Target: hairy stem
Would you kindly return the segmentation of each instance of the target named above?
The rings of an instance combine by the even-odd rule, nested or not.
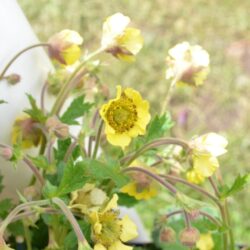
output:
[[[93,154],[92,158],[95,159],[96,157],[100,142],[102,129],[103,127],[103,123],[104,125],[103,121],[101,121],[98,129],[97,134],[95,138],[95,145]]]

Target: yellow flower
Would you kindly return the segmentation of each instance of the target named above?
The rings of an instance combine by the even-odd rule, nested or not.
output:
[[[222,136],[212,132],[193,139],[190,144],[191,147],[196,154],[209,154],[212,156],[216,157],[221,155],[227,152],[227,150],[225,149],[228,143],[228,141]]]
[[[75,191],[71,193],[70,209],[71,208],[78,209],[84,214],[88,213],[89,211],[98,210],[103,204],[107,199],[106,193],[100,189],[96,188],[94,184],[86,183],[83,188]]]
[[[143,39],[140,30],[133,28],[127,28],[130,21],[130,18],[120,13],[117,13],[107,18],[103,25],[103,32],[102,36],[101,45],[105,50],[121,60],[130,61],[134,61],[135,57],[134,57],[141,49],[143,45]]]
[[[209,69],[209,55],[201,46],[197,45],[192,46],[187,42],[183,42],[178,44],[169,50],[168,53],[169,54],[166,60],[167,64],[166,79],[171,79],[176,78],[178,79],[177,83],[182,83],[194,86],[202,85],[207,76]]]
[[[134,197],[138,200],[146,200],[151,198],[157,195],[158,191],[158,186],[156,182],[151,178],[145,174],[140,172],[136,172],[136,173],[131,174],[132,181],[121,188],[121,192],[129,194],[129,195]],[[144,168],[150,171],[156,172],[155,168],[143,166],[143,163],[142,163],[135,161],[131,164],[131,168],[133,166],[140,167]]]
[[[196,242],[196,247],[200,250],[210,250],[214,249],[214,243],[212,237],[210,233],[206,233],[208,234],[201,234],[199,239],[197,243]]]
[[[193,169],[191,170],[186,173],[186,177],[189,182],[196,184],[200,184],[204,182],[205,178],[203,175],[201,175],[194,170]]]
[[[119,211],[117,211],[117,204],[118,196],[115,194],[109,202],[103,208],[98,211],[91,212],[89,215],[90,222],[92,227],[92,238],[94,242],[95,246],[94,245],[94,250],[131,250],[134,248],[124,245],[123,243],[135,238],[138,236],[136,225],[130,220],[128,216],[124,216],[123,218],[119,218]]]
[[[80,58],[81,54],[81,50],[79,46],[83,43],[83,39],[76,31],[65,29],[60,32],[55,34],[50,38],[48,42],[49,44],[49,54],[51,58],[56,60],[60,63],[62,64],[69,65],[74,64]]]
[[[27,149],[32,147],[37,146],[41,143],[43,135],[41,130],[35,126],[36,122],[28,115],[24,114],[16,118],[13,125],[12,130],[11,136],[12,144],[16,144],[21,141],[21,144],[22,148]]]
[[[149,103],[142,99],[141,95],[136,91],[131,88],[127,88],[122,90],[121,86],[117,86],[117,97],[111,100],[106,104],[101,107],[100,114],[105,123],[105,132],[108,140],[111,144],[119,146],[125,148],[131,142],[131,138],[137,137],[139,135],[143,135],[146,131],[146,127],[150,120],[149,107]]]

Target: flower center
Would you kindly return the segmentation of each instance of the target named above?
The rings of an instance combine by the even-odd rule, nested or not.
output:
[[[119,222],[118,213],[115,211],[111,210],[109,211],[99,215],[99,221],[102,226],[101,233],[97,235],[95,235],[95,240],[103,245],[107,247],[111,246],[115,241],[119,240],[121,234],[122,228],[121,224]]]
[[[106,116],[107,119],[110,126],[118,133],[122,133],[127,131],[133,127],[137,119],[137,114],[136,107],[132,100],[125,95],[123,92],[120,98],[120,99],[113,101],[110,105],[107,111]]]

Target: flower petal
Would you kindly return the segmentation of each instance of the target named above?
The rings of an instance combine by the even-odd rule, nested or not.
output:
[[[95,250],[107,250],[107,248],[100,244],[95,244],[94,249]]]
[[[138,236],[137,228],[134,222],[127,216],[127,215],[123,217],[121,221],[122,227],[122,232],[120,238],[123,242],[126,242],[135,238]]]
[[[102,213],[103,211],[103,213],[108,211],[112,209],[116,209],[117,207],[118,195],[116,194],[114,194],[112,198],[107,204],[103,210]]]
[[[122,134],[115,133],[117,134],[107,134],[107,140],[113,145],[122,147],[123,149],[130,144],[131,140],[130,136],[126,133],[120,133]]]
[[[127,246],[122,243],[123,242],[117,241],[111,245],[108,249],[109,250],[132,250],[133,248],[134,247]]]

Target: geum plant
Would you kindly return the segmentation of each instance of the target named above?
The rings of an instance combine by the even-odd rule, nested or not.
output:
[[[175,87],[179,85],[188,85],[194,87],[202,85],[209,71],[209,54],[198,45],[192,46],[187,42],[181,43],[168,50],[166,78],[170,82],[161,113],[152,117],[150,113],[150,104],[134,89],[117,86],[116,98],[108,99],[108,87],[98,82],[98,73],[102,68],[102,63],[96,59],[101,53],[108,53],[122,61],[133,62],[137,53],[141,50],[143,43],[141,32],[137,29],[128,26],[130,21],[129,17],[117,12],[104,21],[100,48],[91,53],[81,54],[83,39],[76,31],[64,30],[52,36],[47,43],[36,44],[24,49],[12,58],[1,73],[0,80],[6,80],[11,85],[17,84],[22,77],[16,74],[8,74],[8,70],[18,57],[28,50],[41,46],[46,47],[56,69],[49,74],[47,81],[42,88],[40,105],[31,95],[27,95],[30,105],[14,122],[12,132],[12,145],[0,144],[2,157],[12,162],[16,168],[22,160],[33,173],[31,181],[24,190],[18,190],[19,203],[15,208],[10,199],[1,200],[0,213],[2,220],[0,226],[0,250],[7,250],[16,245],[13,236],[22,236],[28,249],[128,250],[133,248],[129,242],[138,236],[136,225],[126,214],[123,218],[119,214],[119,206],[134,206],[139,202],[156,197],[164,190],[173,197],[166,200],[166,213],[157,217],[153,231],[153,249],[198,249],[202,250],[221,249],[236,249],[227,198],[243,189],[248,180],[248,175],[238,176],[232,185],[225,185],[220,175],[218,158],[225,153],[228,142],[224,137],[213,132],[191,138],[189,141],[169,136],[173,123],[167,110],[170,97]],[[55,101],[50,111],[46,109],[46,92],[55,95]],[[36,155],[32,155],[28,149],[38,147]],[[71,103],[66,109],[64,104],[69,97]],[[77,131],[72,131],[72,127],[78,127]]]

